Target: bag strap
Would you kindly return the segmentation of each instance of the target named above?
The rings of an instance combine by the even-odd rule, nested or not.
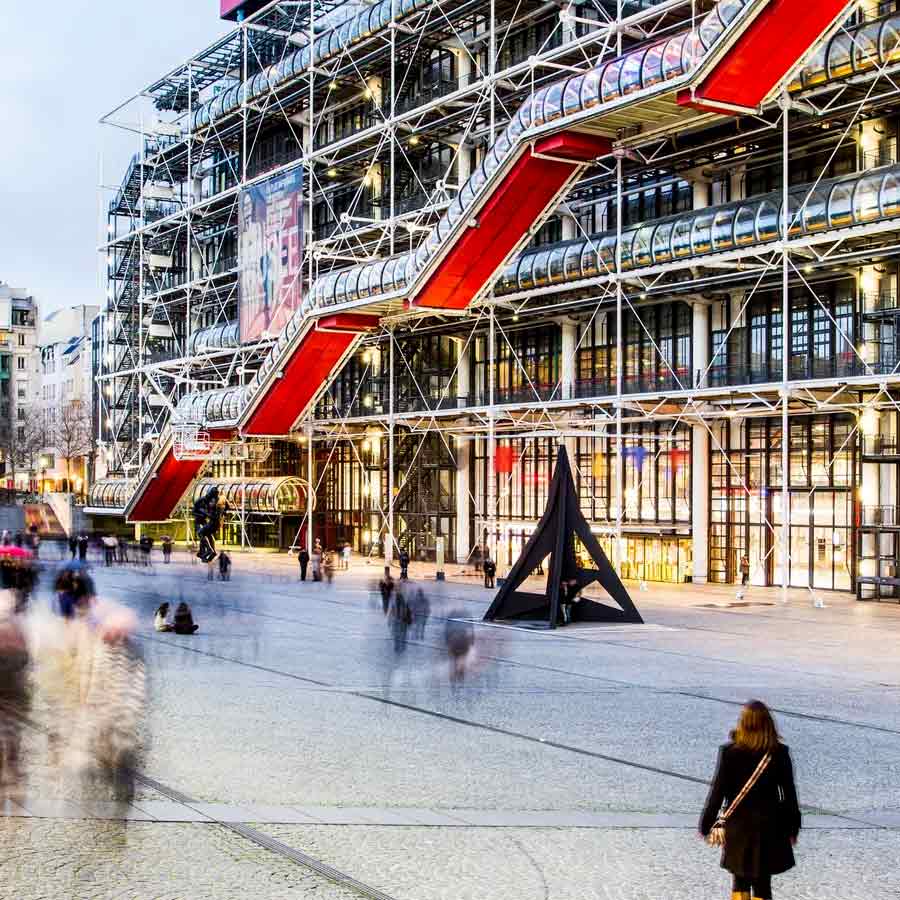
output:
[[[722,815],[720,821],[725,822],[732,814],[758,780],[772,759],[772,755],[769,751],[760,761],[756,768],[742,789]]]

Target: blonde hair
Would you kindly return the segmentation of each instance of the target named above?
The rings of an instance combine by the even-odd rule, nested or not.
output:
[[[756,700],[747,703],[743,708],[736,728],[731,735],[732,740],[736,746],[753,751],[762,752],[771,752],[779,745],[779,737],[776,725],[769,709],[763,702]]]

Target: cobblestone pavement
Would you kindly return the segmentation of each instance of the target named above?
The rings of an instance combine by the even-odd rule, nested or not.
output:
[[[440,898],[614,898],[624,900],[727,896],[726,877],[690,825],[702,804],[716,754],[744,700],[756,695],[776,707],[783,737],[793,750],[801,800],[817,826],[801,835],[798,869],[779,880],[782,897],[898,898],[893,866],[900,844],[900,606],[858,603],[826,594],[826,609],[815,609],[807,593],[794,591],[784,606],[777,591],[751,590],[749,606],[735,606],[733,589],[659,587],[634,593],[648,627],[581,627],[555,632],[477,626],[478,659],[464,685],[451,687],[442,642],[446,615],[480,617],[488,594],[475,584],[427,582],[434,614],[424,635],[398,656],[368,587],[377,566],[339,574],[334,586],[299,584],[283,558],[235,556],[232,582],[207,584],[203,568],[183,562],[143,569],[96,569],[99,593],[129,604],[141,617],[140,639],[150,674],[145,771],[166,788],[198,801],[190,813],[167,793],[139,784],[131,823],[118,822],[102,786],[64,779],[48,764],[44,736],[28,733],[29,784],[21,809],[0,823],[0,844],[11,897],[360,897],[215,822],[239,820],[400,900]],[[152,613],[161,600],[189,600],[201,630],[190,638],[152,632]],[[40,722],[44,712],[38,697],[32,715]]]

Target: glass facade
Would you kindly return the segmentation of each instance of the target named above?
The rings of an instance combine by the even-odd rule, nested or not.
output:
[[[738,580],[740,556],[750,557],[751,584],[781,584],[783,557],[781,542],[782,504],[782,427],[780,417],[727,422],[713,428],[710,500],[710,581],[729,584]],[[853,571],[854,476],[856,424],[851,416],[791,417],[789,443],[790,544],[788,569],[791,586],[850,590]]]

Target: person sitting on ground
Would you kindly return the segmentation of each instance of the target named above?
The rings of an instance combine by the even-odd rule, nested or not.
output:
[[[225,581],[230,581],[231,560],[229,555],[223,550],[219,554],[218,560],[220,580]]]
[[[182,601],[179,604],[175,612],[173,629],[176,634],[185,635],[193,634],[198,630],[199,626],[194,622],[191,610],[188,604]]]
[[[170,632],[174,630],[172,625],[168,620],[170,609],[170,605],[167,601],[160,605],[155,614],[154,621],[154,627],[157,632]]]

